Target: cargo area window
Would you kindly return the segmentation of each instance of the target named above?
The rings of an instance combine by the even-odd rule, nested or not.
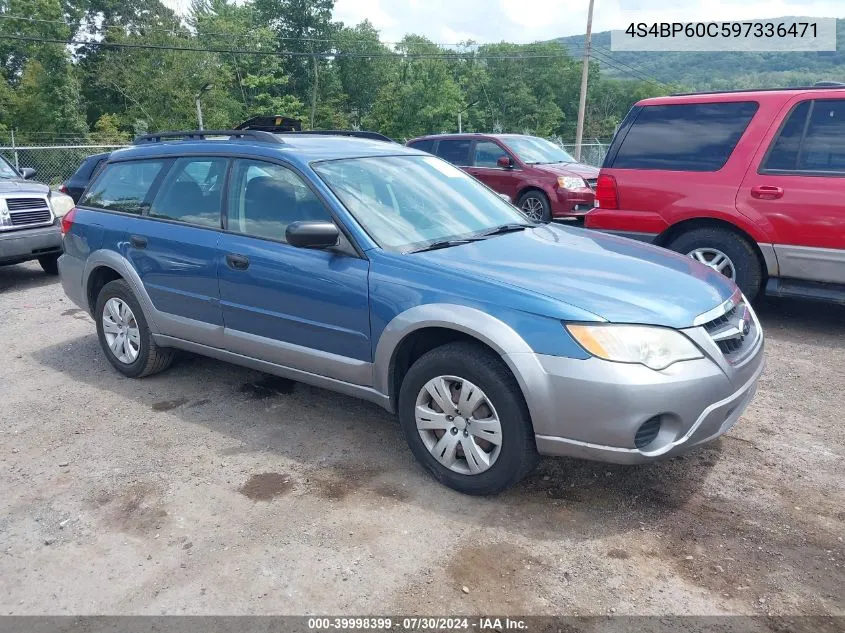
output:
[[[610,167],[617,168],[707,172],[720,170],[726,163],[758,109],[757,102],[727,102],[646,106],[642,108],[631,125]]]
[[[164,160],[141,160],[108,164],[80,201],[79,205],[140,215],[149,202],[148,198],[152,187],[165,165]]]

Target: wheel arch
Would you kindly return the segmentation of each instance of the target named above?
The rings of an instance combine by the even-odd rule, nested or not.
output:
[[[128,283],[141,307],[145,318],[152,332],[158,333],[159,329],[156,317],[156,311],[149,296],[144,287],[139,275],[125,257],[114,251],[103,249],[92,253],[86,261],[83,276],[83,286],[86,290],[86,298],[88,302],[89,312],[93,314],[97,295],[92,293],[95,288],[99,291],[105,284],[114,279],[121,278]],[[102,282],[98,287],[95,285]]]
[[[532,398],[526,388],[532,379],[525,375],[525,362],[515,363],[511,355],[516,354],[523,358],[533,357],[533,351],[517,332],[504,322],[481,310],[465,306],[446,304],[428,304],[412,308],[394,317],[383,331],[376,348],[373,369],[374,388],[388,397],[394,411],[402,378],[414,359],[442,344],[458,340],[474,341],[489,349],[503,360],[517,381],[530,409]],[[542,369],[537,361],[537,370]]]
[[[778,275],[778,264],[774,249],[770,244],[760,244],[749,232],[733,223],[722,219],[710,217],[697,217],[677,222],[661,233],[654,240],[654,244],[666,248],[675,239],[684,233],[701,228],[719,228],[730,231],[748,242],[754,251],[757,257],[765,277]],[[762,283],[765,285],[765,278]]]

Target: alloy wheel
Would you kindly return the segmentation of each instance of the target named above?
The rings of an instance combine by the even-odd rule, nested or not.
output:
[[[524,214],[534,221],[542,221],[544,214],[544,206],[541,200],[533,196],[529,196],[522,201],[521,209]]]
[[[140,332],[138,324],[130,307],[124,300],[113,296],[105,304],[102,317],[103,332],[108,346],[111,352],[118,361],[125,364],[131,364],[136,360],[140,351]]]
[[[723,252],[716,248],[698,248],[691,251],[686,255],[712,268],[732,280],[736,282],[736,269],[731,259]]]
[[[468,475],[479,474],[489,469],[498,459],[502,444],[502,432],[500,420],[494,406],[486,394],[476,385],[462,378],[454,376],[438,376],[428,381],[420,390],[416,399],[415,418],[418,431],[426,447],[439,463],[457,473]]]

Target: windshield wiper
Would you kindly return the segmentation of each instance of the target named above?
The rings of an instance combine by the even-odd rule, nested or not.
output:
[[[513,223],[511,224],[505,224],[487,230],[479,234],[479,237],[486,237],[513,232],[524,230],[532,227],[534,225]]]
[[[452,239],[436,241],[419,248],[406,251],[406,254],[422,252],[440,249],[473,242],[482,239],[481,237]]]

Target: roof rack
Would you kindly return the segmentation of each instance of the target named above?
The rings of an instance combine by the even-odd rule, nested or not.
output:
[[[811,86],[799,86],[766,88],[752,88],[740,89],[720,90],[696,92],[678,93],[674,93],[669,96],[690,96],[720,94],[729,94],[759,92],[792,91],[826,89],[845,89],[845,83],[829,81],[821,81]]]
[[[299,131],[303,128],[301,120],[283,116],[284,115],[259,115],[250,118],[235,127],[238,130],[257,130],[269,132],[278,132]]]
[[[274,134],[269,132],[257,130],[191,130],[189,131],[169,131],[152,133],[138,136],[134,139],[134,144],[155,143],[171,139],[198,140],[204,140],[208,137],[219,136],[228,136],[232,139],[237,138],[247,138],[261,142],[281,144],[285,142]]]
[[[392,143],[396,143],[396,141],[380,133],[369,131],[345,130],[307,130],[305,131],[283,131],[277,132],[277,134],[300,135],[315,135],[338,136],[344,136],[369,139]]]

